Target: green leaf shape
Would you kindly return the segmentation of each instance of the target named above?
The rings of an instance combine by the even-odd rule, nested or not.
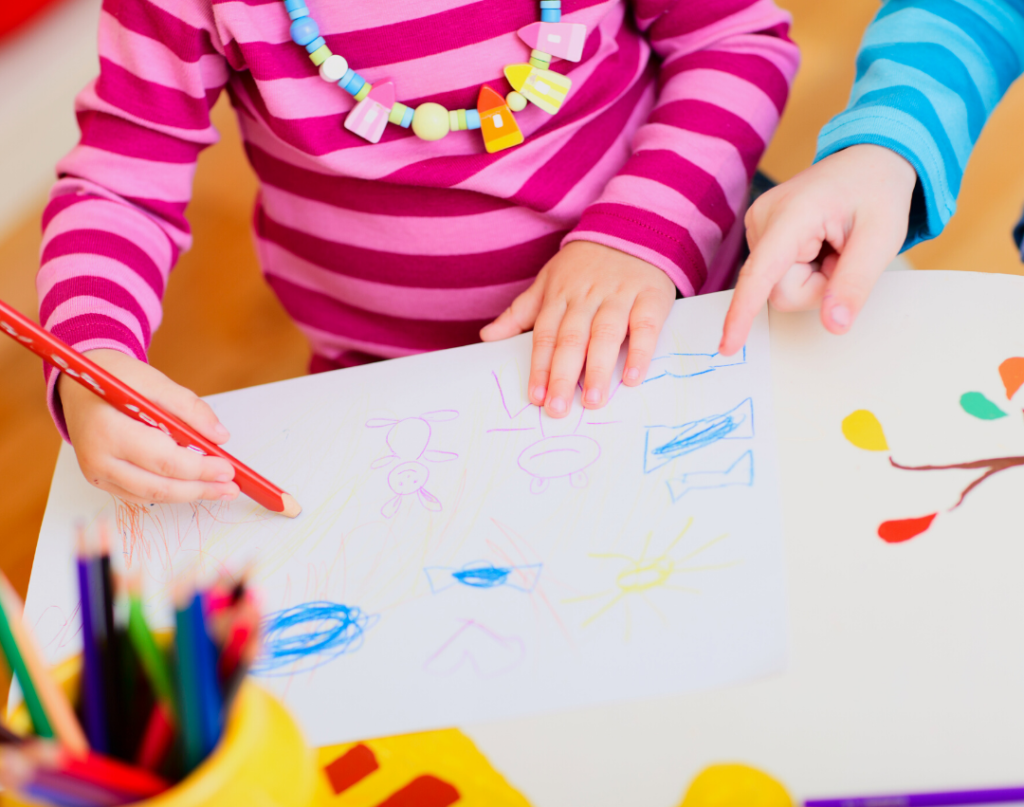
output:
[[[995,420],[1007,416],[1007,414],[980,392],[967,392],[961,396],[960,403],[965,412],[979,419],[986,420]]]

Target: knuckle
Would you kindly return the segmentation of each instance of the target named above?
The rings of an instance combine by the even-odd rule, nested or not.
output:
[[[634,314],[630,320],[630,330],[634,333],[646,333],[644,334],[657,333],[660,329],[660,325],[656,318],[649,314]]]
[[[581,347],[587,343],[587,335],[579,330],[573,328],[566,330],[558,335],[556,342],[556,347],[561,348],[576,348]]]
[[[595,321],[591,330],[591,334],[594,339],[611,341],[618,339],[620,342],[624,336],[625,328],[617,322],[605,321]]]
[[[557,343],[557,338],[555,334],[544,331],[535,331],[533,337],[533,345],[535,349],[549,350],[555,347]]]
[[[156,459],[154,466],[155,472],[161,476],[168,477],[176,477],[178,470],[177,463],[175,459],[171,457],[164,456]]]
[[[154,503],[167,503],[170,499],[170,492],[168,487],[164,485],[149,485],[143,489],[141,498]]]

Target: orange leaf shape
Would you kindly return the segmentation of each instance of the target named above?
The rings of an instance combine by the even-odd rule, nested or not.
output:
[[[1008,359],[1001,364],[999,368],[1000,375],[1006,389],[1007,399],[1012,399],[1016,393],[1024,383],[1024,357],[1014,357]]]
[[[888,543],[899,543],[907,541],[926,531],[931,525],[938,513],[934,513],[924,517],[887,521],[880,525],[878,529],[878,536]]]

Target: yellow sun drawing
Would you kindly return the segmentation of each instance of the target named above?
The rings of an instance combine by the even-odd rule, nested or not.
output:
[[[677,585],[672,581],[676,575],[722,569],[736,565],[739,561],[710,565],[689,565],[690,561],[727,537],[727,533],[720,535],[680,558],[672,557],[672,553],[694,523],[692,517],[660,556],[650,557],[653,532],[647,534],[640,556],[636,558],[616,553],[591,553],[590,557],[602,560],[616,560],[626,565],[616,575],[614,587],[597,593],[564,600],[563,603],[570,603],[609,598],[599,609],[581,624],[585,627],[604,615],[621,602],[624,606],[627,621],[625,638],[629,638],[631,618],[630,602],[638,598],[644,602],[664,620],[664,616],[647,594],[659,589],[698,594],[700,589]]]

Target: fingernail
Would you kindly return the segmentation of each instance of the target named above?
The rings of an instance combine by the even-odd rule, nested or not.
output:
[[[625,375],[625,380],[628,382],[633,382],[639,380],[640,374],[639,368],[633,367],[627,369]]]
[[[851,315],[849,309],[843,305],[837,305],[831,309],[830,316],[835,325],[841,327],[845,327],[849,325],[851,321]]]
[[[543,402],[546,395],[546,388],[543,386],[536,386],[533,390],[532,396],[535,401]]]
[[[585,394],[584,399],[587,403],[594,404],[601,402],[601,391],[595,388],[588,389]]]
[[[549,406],[552,412],[557,413],[561,413],[565,411],[566,407],[565,401],[560,398],[555,398],[550,401]]]
[[[218,423],[214,428],[214,432],[217,437],[225,439],[229,436],[229,432],[222,424]]]

